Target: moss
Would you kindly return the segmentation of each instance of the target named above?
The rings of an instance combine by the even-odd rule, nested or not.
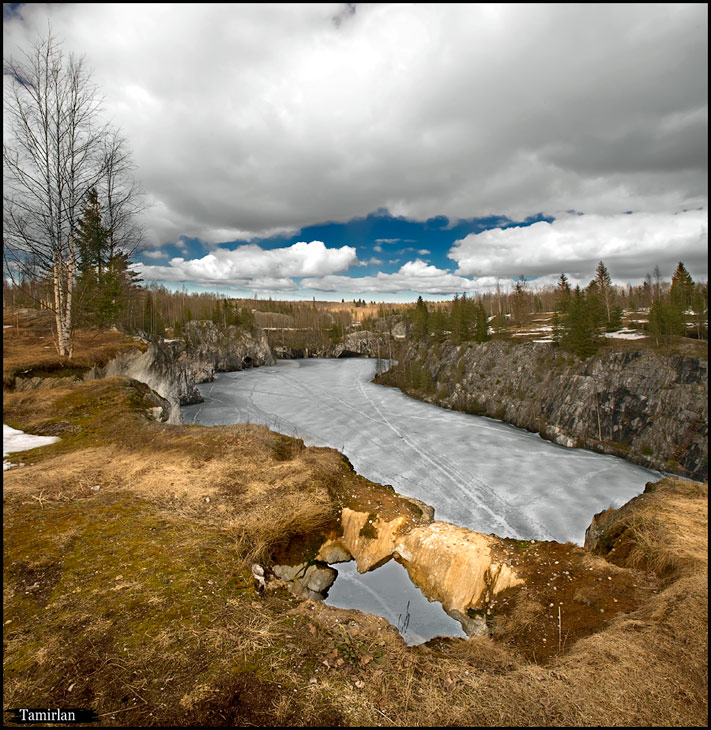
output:
[[[524,553],[534,544],[529,541],[523,540],[514,540],[512,542],[514,550],[518,553]]]
[[[365,537],[369,539],[375,539],[379,536],[376,527],[375,529],[374,523],[378,516],[376,513],[369,513],[366,521],[359,533],[360,536]]]
[[[228,567],[239,564],[239,556],[229,535],[216,529],[198,529],[184,518],[159,519],[151,505],[129,494],[106,494],[67,503],[18,506],[5,526],[4,580],[7,663],[5,669],[6,682],[31,681],[39,657],[54,648],[53,662],[42,666],[43,692],[36,699],[40,704],[64,693],[67,677],[83,677],[99,672],[99,683],[107,695],[121,693],[111,701],[119,703],[126,690],[104,667],[106,662],[165,661],[164,656],[175,664],[175,675],[201,676],[206,684],[223,671],[221,660],[201,656],[200,635],[214,628],[216,619],[234,618],[243,603],[254,599],[255,592],[249,572]],[[14,635],[12,625],[22,626],[21,635]]]

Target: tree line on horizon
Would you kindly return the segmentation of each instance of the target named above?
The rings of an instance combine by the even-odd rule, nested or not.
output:
[[[694,283],[683,262],[679,262],[670,283],[664,282],[658,269],[639,286],[618,287],[614,285],[606,265],[600,260],[594,277],[584,289],[579,286],[572,288],[565,273],[561,274],[557,286],[545,290],[529,291],[524,276],[519,277],[511,294],[492,293],[471,297],[464,294],[447,303],[425,303],[421,297],[405,312],[413,337],[420,339],[427,337],[439,341],[447,340],[457,344],[465,341],[484,342],[494,336],[505,337],[516,329],[525,328],[536,314],[552,312],[552,340],[563,348],[583,357],[593,355],[602,343],[604,332],[614,332],[622,328],[623,310],[648,312],[646,329],[657,345],[669,345],[674,337],[692,335],[699,339],[707,339],[708,285]],[[692,330],[686,325],[690,317]]]

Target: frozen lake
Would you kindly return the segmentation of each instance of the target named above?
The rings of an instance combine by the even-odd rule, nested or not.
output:
[[[594,514],[610,506],[619,506],[643,491],[645,482],[659,478],[659,474],[614,457],[554,445],[536,435],[490,419],[447,410],[409,398],[397,390],[372,384],[376,361],[371,359],[281,360],[274,366],[218,375],[216,381],[199,386],[206,402],[182,408],[184,422],[206,425],[258,422],[284,434],[301,437],[307,445],[330,446],[346,454],[357,472],[375,482],[392,485],[397,492],[423,501],[435,507],[435,518],[501,537],[581,542]],[[438,635],[465,636],[458,623],[449,617],[438,603],[430,603],[408,579],[405,569],[393,561],[365,575],[358,574],[353,563],[336,565],[339,574],[325,602],[345,608],[355,608],[385,617],[399,630],[408,644],[416,644]]]
[[[302,438],[307,445],[330,446],[345,453],[358,473],[376,482],[392,485],[397,492],[419,499],[435,507],[435,518],[482,532],[521,539],[571,541],[581,545],[593,515],[611,505],[619,506],[643,491],[646,482],[658,478],[660,474],[611,456],[555,445],[535,435],[498,421],[439,408],[405,396],[400,391],[371,383],[377,361],[370,359],[311,359],[278,361],[277,365],[239,372],[218,374],[216,381],[199,386],[206,402],[182,408],[184,422],[206,425],[222,425],[247,422],[263,424],[278,432]]]

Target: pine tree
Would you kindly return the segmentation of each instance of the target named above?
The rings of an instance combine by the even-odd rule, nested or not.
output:
[[[674,336],[680,336],[685,334],[685,326],[682,311],[670,301],[660,297],[652,306],[650,310],[647,328],[655,339],[657,345],[664,344],[670,346]]]
[[[422,338],[426,336],[428,332],[428,324],[429,314],[426,305],[421,296],[419,296],[414,310],[412,314],[412,318],[413,336],[417,338]]]
[[[455,294],[450,310],[448,328],[450,332],[449,338],[453,343],[458,344],[462,342],[463,336],[462,330],[463,326],[463,322],[461,314],[461,305],[458,294]]]
[[[594,281],[596,288],[596,294],[601,305],[604,309],[605,315],[604,324],[606,331],[613,331],[619,328],[622,322],[622,312],[620,308],[616,306],[616,292],[607,269],[602,260],[598,264]]]
[[[571,295],[571,289],[568,278],[565,273],[562,273],[560,277],[556,290],[556,304],[555,311],[559,313],[567,312],[570,305]]]
[[[75,236],[79,252],[79,267],[80,275],[91,271],[100,283],[106,265],[108,238],[108,232],[102,223],[101,207],[96,189],[92,188],[88,193],[87,200],[83,215],[78,224]]]
[[[79,306],[79,318],[88,324],[103,327],[116,322],[124,310],[133,274],[128,268],[128,259],[119,253],[109,257],[109,233],[102,223],[102,211],[97,192],[92,188],[88,193],[83,215],[78,224],[75,238],[79,253],[79,275],[77,279],[77,287]]]
[[[584,294],[587,310],[592,322],[599,328],[605,328],[607,320],[606,317],[605,307],[601,299],[599,288],[597,280],[592,280],[587,286]]]
[[[515,283],[512,304],[512,318],[515,325],[523,325],[527,321],[529,312],[528,297],[526,290],[526,282],[525,278],[522,274]]]
[[[444,312],[441,308],[437,308],[430,314],[429,321],[429,326],[432,333],[437,341],[442,341],[444,337],[444,333],[446,329],[446,317]]]
[[[596,293],[586,295],[577,287],[571,299],[569,310],[560,322],[559,335],[559,341],[561,346],[581,357],[586,358],[594,354],[599,346],[599,304]]]
[[[256,319],[253,310],[245,307],[240,310],[240,322],[242,326],[246,329],[250,330],[254,329],[256,323]]]
[[[475,341],[481,343],[487,341],[491,338],[488,333],[488,318],[482,302],[479,300],[476,305],[475,326]]]
[[[672,279],[670,293],[670,300],[672,305],[678,309],[682,313],[691,308],[694,291],[694,282],[682,262],[679,262],[677,268],[674,273]]]

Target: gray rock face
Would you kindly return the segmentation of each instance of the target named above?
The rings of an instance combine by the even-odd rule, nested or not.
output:
[[[283,565],[275,565],[272,569],[273,574],[288,584],[290,590],[294,595],[312,600],[323,600],[327,591],[336,579],[337,573],[335,569],[322,565],[303,563],[295,566]]]
[[[386,334],[367,331],[361,331],[347,334],[341,343],[324,347],[311,349],[298,349],[275,345],[274,352],[279,359],[312,358],[377,357],[388,358],[390,349],[388,337]]]
[[[121,354],[103,368],[93,368],[83,379],[117,376],[127,376],[144,383],[171,403],[169,422],[180,423],[180,406],[203,401],[195,383],[211,381],[217,371],[241,370],[250,367],[273,364],[275,361],[263,332],[259,329],[254,333],[232,326],[221,328],[209,321],[191,321],[186,326],[185,339],[169,341],[159,337],[151,338],[147,352],[134,351]]]
[[[195,384],[213,380],[216,372],[241,370],[262,365],[272,365],[275,360],[263,331],[258,329],[248,331],[235,326],[219,327],[210,321],[190,321],[185,327],[185,338],[178,340],[166,340],[160,337],[150,337],[147,351],[134,350],[121,353],[104,367],[96,366],[81,374],[65,377],[16,377],[15,390],[62,387],[80,381],[116,376],[129,377],[147,385],[161,397],[152,413],[156,419],[173,423],[181,423],[180,406],[203,401]]]
[[[583,361],[546,343],[509,343],[497,341],[463,345],[418,343],[407,348],[405,359],[429,370],[434,382],[433,393],[415,393],[428,402],[453,409],[492,417],[541,434],[545,438],[566,446],[577,446],[622,457],[647,467],[698,479],[707,478],[708,396],[708,361],[676,355],[665,355],[652,351],[607,352]]]
[[[322,545],[316,557],[316,559],[326,563],[330,565],[340,563],[351,561],[353,558],[351,554],[339,540],[329,540]]]

